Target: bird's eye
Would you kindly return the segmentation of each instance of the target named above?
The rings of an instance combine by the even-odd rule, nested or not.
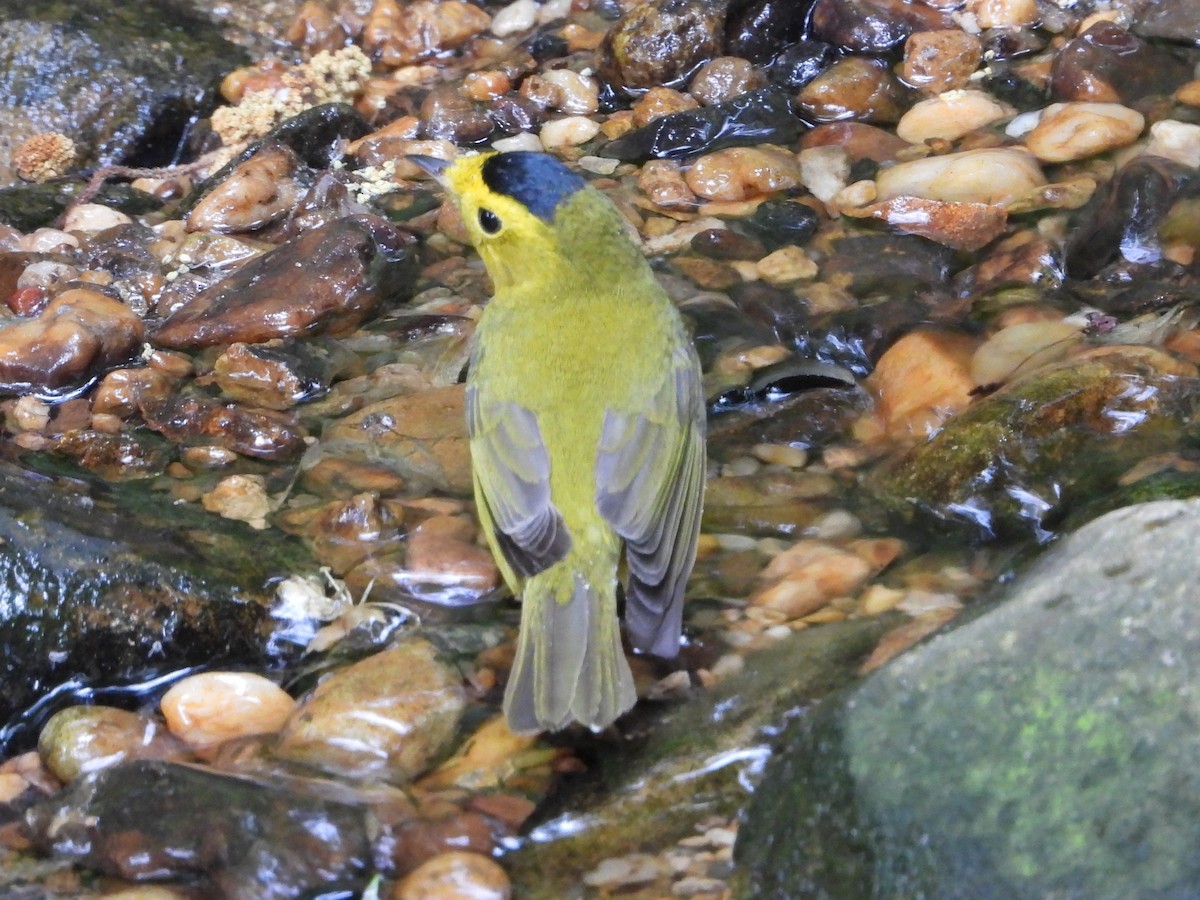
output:
[[[485,233],[494,234],[500,230],[501,226],[501,220],[495,213],[487,209],[480,209],[478,213],[478,221],[480,226]]]

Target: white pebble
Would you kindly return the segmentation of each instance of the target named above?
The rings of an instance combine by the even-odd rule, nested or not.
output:
[[[42,253],[48,253],[56,251],[63,247],[78,248],[80,243],[77,237],[64,231],[50,228],[40,228],[29,234],[22,236],[18,243],[18,249],[25,252]]]
[[[1006,135],[1013,138],[1019,138],[1031,132],[1036,127],[1042,116],[1043,110],[1038,109],[1022,113],[1014,117],[1006,126],[1004,130]]]
[[[118,225],[128,224],[132,221],[129,216],[101,204],[91,203],[84,203],[70,209],[65,216],[63,230],[70,232],[96,233]]]
[[[815,196],[824,202],[828,202],[846,186],[851,169],[849,157],[845,149],[837,146],[824,146],[805,149],[798,154],[801,183]]]
[[[537,135],[527,132],[523,132],[512,136],[496,140],[492,144],[493,148],[501,152],[527,151],[540,152],[544,149],[542,142]]]
[[[620,165],[620,160],[596,156],[583,156],[577,162],[580,168],[589,172],[600,175],[612,175]]]
[[[200,748],[211,747],[234,738],[258,734],[272,734],[279,731],[293,710],[296,702],[275,683],[255,673],[217,672],[202,673],[182,679],[165,693],[159,705],[171,733],[191,746]]]
[[[1145,150],[1147,154],[1164,157],[1193,168],[1200,168],[1200,125],[1192,124],[1170,119],[1157,121],[1150,127],[1150,139]]]
[[[572,0],[548,0],[538,7],[537,18],[539,24],[546,24],[566,18],[572,10]]]
[[[985,92],[976,90],[954,90],[918,102],[903,115],[896,127],[898,136],[912,144],[922,144],[931,139],[955,140],[1012,114],[1014,110],[1005,104],[998,102]]]
[[[902,163],[880,171],[876,179],[879,201],[885,201],[904,196],[950,202],[968,202],[1005,205],[1028,194],[1032,190],[1045,184],[1046,180],[1035,157],[1024,149],[1008,148],[987,148],[924,158]]]
[[[574,115],[595,113],[598,108],[598,86],[595,80],[568,69],[557,69],[543,72],[541,78],[559,88],[559,97],[555,107],[563,112]]]
[[[538,12],[538,4],[532,0],[517,0],[496,13],[491,22],[491,32],[497,36],[502,36],[531,29],[537,20]]]
[[[818,519],[811,525],[803,530],[805,536],[829,540],[853,537],[861,533],[862,525],[859,519],[847,510],[833,510]]]
[[[547,148],[566,146],[573,146],[585,143],[595,137],[600,132],[600,125],[586,116],[571,116],[547,122],[542,128],[539,134],[543,146]]]

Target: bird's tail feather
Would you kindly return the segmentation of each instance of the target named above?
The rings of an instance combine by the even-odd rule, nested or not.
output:
[[[564,561],[531,578],[525,585],[517,650],[503,705],[509,726],[515,733],[562,729],[575,720],[599,731],[635,704],[636,696],[631,673],[622,650],[616,604],[615,585],[609,581],[598,587]]]

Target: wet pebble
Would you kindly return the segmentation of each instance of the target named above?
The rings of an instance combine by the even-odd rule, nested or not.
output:
[[[54,714],[43,727],[38,740],[38,752],[47,769],[63,782],[68,783],[85,774],[132,759],[182,760],[188,756],[187,749],[153,718],[129,711],[101,705],[68,707]]]
[[[806,85],[798,94],[798,103],[807,112],[820,122],[838,121],[851,119],[866,122],[896,122],[904,110],[904,89],[891,73],[888,67],[877,60],[861,57],[847,57],[838,61]]]
[[[1193,75],[1188,66],[1167,49],[1144,41],[1112,22],[1100,20],[1069,42],[1055,55],[1050,74],[1051,98],[1061,101],[1083,101],[1130,104],[1153,95],[1168,94]]]
[[[268,517],[274,506],[267,492],[265,479],[259,475],[239,475],[223,478],[213,489],[202,496],[201,501],[204,509],[225,518],[243,522],[258,530],[262,530],[268,527]],[[227,464],[234,456],[228,451],[223,452],[228,455],[219,464]],[[220,450],[224,448],[202,448]]]
[[[1048,106],[1033,131],[1025,137],[1025,146],[1039,159],[1045,162],[1058,163],[1081,159],[1131,144],[1140,136],[1145,124],[1144,116],[1135,110],[1115,103],[1067,103]]]
[[[947,419],[970,404],[975,382],[971,375],[971,362],[977,343],[968,336],[954,333],[923,330],[908,333],[890,347],[879,360],[867,383],[876,398],[876,414],[882,421],[887,434],[900,439],[925,436],[933,432]]]
[[[217,185],[206,193],[189,212],[184,220],[188,228],[193,231],[232,232],[253,231],[279,219],[292,209],[301,196],[301,188],[296,178],[301,163],[292,151],[280,143],[265,145],[235,168]]]
[[[774,59],[768,71],[771,82],[781,87],[797,90],[807,84],[815,78],[835,60],[836,56],[833,46],[820,41],[800,40],[786,48]]]
[[[976,36],[958,29],[917,32],[906,40],[900,75],[905,83],[926,94],[939,94],[947,91],[966,88],[972,73],[978,68],[982,55],[982,45]]]
[[[748,598],[751,607],[771,610],[792,619],[799,619],[816,612],[835,598],[855,594],[868,579],[891,563],[903,550],[903,545],[897,540],[860,540],[845,548],[806,537],[772,560],[761,575],[767,583]]]
[[[129,225],[132,220],[125,214],[108,206],[95,203],[86,203],[72,206],[63,217],[63,231],[79,234],[91,234],[104,231],[122,225]]]
[[[606,80],[621,88],[651,88],[681,82],[698,65],[719,54],[723,38],[725,6],[717,0],[653,0],[634,7],[609,30],[599,51],[599,72]]]
[[[711,200],[740,200],[757,197],[795,187],[800,183],[800,168],[794,156],[782,150],[768,147],[726,149],[699,158],[686,173],[685,181],[690,190],[698,196]]]
[[[722,103],[747,92],[766,86],[766,77],[747,60],[732,56],[724,56],[710,60],[702,66],[689,83],[688,92],[703,105],[710,106]]]
[[[888,50],[900,44],[913,32],[948,28],[952,23],[947,14],[931,5],[894,0],[817,0],[811,10],[811,34],[818,39],[828,42],[848,51],[860,53],[875,53]]]
[[[0,385],[10,390],[59,390],[79,385],[106,368],[129,361],[140,349],[143,336],[143,321],[124,304],[98,291],[77,287],[57,295],[35,318],[19,320],[0,327]]]
[[[251,343],[318,333],[340,334],[352,330],[388,296],[394,295],[407,281],[413,265],[415,238],[377,216],[361,215],[335,221],[300,236],[238,269],[170,315],[152,337],[158,346],[180,349],[244,342]],[[309,277],[310,270],[324,273],[320,280]]]
[[[573,147],[588,142],[599,133],[600,125],[587,116],[569,116],[552,120],[543,125],[538,135],[543,148],[550,149],[565,147]]]
[[[488,857],[478,853],[462,852],[449,852],[432,857],[407,875],[394,887],[390,895],[393,900],[508,900],[512,893],[508,877],[500,865]]]
[[[1041,321],[1013,324],[992,335],[972,356],[970,367],[972,380],[980,387],[994,387],[1067,356],[1084,338],[1079,325],[1060,321]]]
[[[161,698],[160,709],[172,734],[189,746],[198,749],[208,749],[229,740],[250,735],[271,734],[278,732],[295,708],[296,702],[273,681],[254,673],[211,671],[189,676],[177,682]]]
[[[1016,114],[1012,108],[995,100],[985,92],[974,90],[957,90],[942,93],[935,97],[917,103],[902,116],[896,127],[897,135],[912,144],[921,144],[931,139],[956,140],[979,129]]]
[[[1046,183],[1036,158],[1025,150],[1010,148],[996,148],[965,151],[906,162],[881,170],[876,177],[879,200],[887,200],[904,196],[920,197],[925,199],[967,203],[1000,204],[1010,203]]]
[[[434,647],[422,639],[413,638],[338,670],[326,677],[301,703],[282,730],[274,750],[278,756],[353,779],[381,779],[403,783],[422,773],[447,750],[465,706],[465,695],[458,672],[438,660]]]
[[[398,67],[415,63],[444,51],[457,49],[473,37],[491,27],[491,17],[480,8],[462,0],[443,0],[439,2],[420,0],[403,5],[394,0],[376,0],[364,24],[362,36],[363,51],[384,65]]]

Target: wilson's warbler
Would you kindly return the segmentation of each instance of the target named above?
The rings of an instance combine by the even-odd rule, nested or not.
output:
[[[509,726],[519,732],[561,728],[573,721],[601,730],[637,701],[631,673],[622,650],[617,614],[617,580],[622,548],[627,566],[625,620],[633,648],[671,658],[679,651],[684,586],[694,562],[705,474],[704,409],[699,362],[681,320],[609,200],[551,156],[530,152],[491,153],[459,158],[440,173],[494,282],[495,293],[478,323],[468,375],[467,410],[476,499],[483,528],[509,587],[524,600],[518,648],[503,703]]]

